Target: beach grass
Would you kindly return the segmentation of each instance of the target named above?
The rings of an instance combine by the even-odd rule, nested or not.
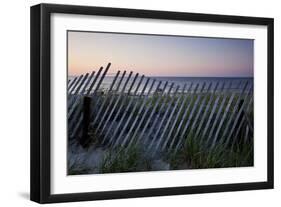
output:
[[[213,148],[207,148],[203,145],[199,144],[198,139],[192,136],[187,137],[186,141],[183,147],[175,153],[169,154],[166,158],[171,165],[171,169],[194,169],[217,168],[236,167],[240,167],[253,166],[253,142],[245,143],[238,143],[233,147],[227,147],[222,144],[218,144]]]
[[[104,157],[99,169],[100,169],[100,173],[113,173],[130,172],[143,171],[147,171],[151,170],[151,164],[149,159],[144,156],[144,153],[140,147],[136,145],[134,145],[130,147],[125,149],[126,148],[118,148],[114,150],[109,150]]]
[[[172,132],[172,136],[176,135],[176,131],[180,126],[182,130],[187,122],[192,123],[187,126],[186,133],[179,136],[184,138],[180,148],[176,152],[165,151],[161,152],[162,157],[157,157],[149,156],[144,152],[146,147],[141,145],[142,143],[131,145],[126,148],[122,148],[118,146],[113,149],[107,148],[97,171],[99,173],[112,173],[125,172],[148,171],[152,170],[152,162],[156,159],[160,159],[170,164],[169,170],[184,169],[196,169],[211,168],[234,167],[253,166],[253,141],[252,134],[249,135],[249,139],[245,143],[245,128],[241,127],[243,132],[239,133],[237,139],[226,145],[222,136],[225,128],[227,127],[227,123],[233,113],[237,113],[235,105],[239,97],[238,93],[234,95],[232,104],[228,105],[232,93],[228,92],[217,92],[213,94],[209,92],[203,92],[194,94],[188,93],[184,94],[184,98],[180,98],[180,94],[165,96],[161,96],[159,92],[150,96],[123,96],[118,103],[118,96],[113,96],[105,101],[106,93],[100,94],[99,99],[96,103],[98,109],[105,100],[104,109],[102,109],[101,114],[113,110],[113,106],[117,103],[116,108],[113,112],[113,117],[117,114],[118,109],[120,109],[120,114],[115,120],[117,124],[123,115],[125,116],[124,122],[126,122],[129,115],[132,113],[132,119],[128,125],[129,127],[139,114],[143,115],[145,110],[148,109],[147,118],[155,107],[155,112],[150,121],[151,122],[155,121],[156,113],[160,120],[167,109],[168,111],[168,102],[173,101],[172,106],[175,107],[175,101],[172,100],[176,97],[180,99],[176,110],[179,114],[176,118],[171,119],[175,124]],[[207,134],[203,137],[202,130],[195,136],[195,130],[199,127],[199,121],[195,122],[195,118],[198,114],[197,120],[201,119],[206,110],[205,118],[202,125],[205,126],[209,118],[212,125],[218,118],[217,126],[224,113],[226,122],[222,123],[221,129],[218,133],[218,140],[213,147],[210,147],[215,133]],[[81,164],[69,166],[69,174],[86,174],[94,170],[86,167]],[[92,126],[89,133],[92,140],[89,144],[99,146],[104,135],[95,130],[95,126]],[[253,123],[253,105],[251,105],[250,110],[245,112],[250,118]],[[204,100],[204,104],[200,115],[199,109]],[[241,95],[241,99],[248,101],[245,95]],[[206,137],[210,137],[211,142],[207,142]],[[146,106],[140,111],[143,102]],[[183,103],[182,111],[178,111],[180,107]],[[211,118],[211,112],[214,106],[213,116]],[[233,125],[233,120],[231,120],[229,126]],[[140,128],[141,131],[145,124],[143,123]],[[195,123],[193,130],[190,126]],[[211,130],[211,124],[207,131]],[[167,145],[171,144],[170,140]],[[170,148],[174,149],[175,145]],[[131,107],[127,106],[131,103]],[[112,117],[109,121],[113,121]],[[151,127],[151,123],[147,126]]]

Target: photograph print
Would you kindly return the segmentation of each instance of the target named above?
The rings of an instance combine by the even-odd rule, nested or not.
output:
[[[144,172],[170,170],[192,170],[196,169],[254,167],[254,109],[253,89],[254,75],[254,40],[229,38],[184,36],[149,34],[117,33],[94,31],[76,31],[68,30],[67,35],[67,127],[67,175]]]

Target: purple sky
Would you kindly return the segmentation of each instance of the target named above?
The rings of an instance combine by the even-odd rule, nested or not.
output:
[[[144,35],[108,33],[84,32],[68,32],[68,64],[69,75],[77,75],[99,69],[100,66],[106,66],[109,61],[112,65],[109,72],[114,73],[118,70],[131,70],[147,76],[176,76],[199,77],[253,77],[253,53],[254,41],[246,39],[201,38],[191,37],[168,36],[152,35]]]

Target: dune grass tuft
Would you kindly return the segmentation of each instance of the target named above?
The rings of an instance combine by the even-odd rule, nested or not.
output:
[[[105,156],[100,166],[100,173],[115,173],[126,172],[145,171],[149,171],[151,168],[151,164],[149,159],[145,157],[143,152],[142,149],[135,145],[132,146],[126,149],[122,148],[119,150],[109,150]]]

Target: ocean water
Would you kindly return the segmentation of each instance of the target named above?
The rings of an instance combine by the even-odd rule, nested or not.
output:
[[[120,84],[121,77],[118,77],[113,87],[113,90],[116,90],[119,84],[119,91],[123,89],[127,81],[125,92],[132,86],[131,93],[135,92],[138,94],[142,92],[147,81],[148,78],[149,80],[144,92],[146,94],[151,86],[154,79],[155,82],[151,91],[155,91],[156,87],[161,80],[160,90],[164,90],[165,83],[168,83],[165,89],[166,93],[172,86],[171,92],[174,92],[179,85],[178,93],[182,91],[185,85],[186,85],[185,91],[189,90],[192,91],[197,87],[199,88],[196,90],[204,91],[208,90],[213,91],[217,84],[217,90],[232,91],[238,91],[242,89],[247,83],[246,91],[253,90],[253,78],[251,77],[243,78],[245,77],[147,77],[143,78],[142,82],[140,84],[140,77],[137,78],[135,82],[132,87],[134,76],[132,76],[128,81],[128,76],[125,76]],[[114,79],[114,76],[106,76],[101,84],[100,89],[107,91],[110,87]],[[74,78],[74,76],[69,77],[70,80]],[[137,87],[139,89],[136,91]]]

